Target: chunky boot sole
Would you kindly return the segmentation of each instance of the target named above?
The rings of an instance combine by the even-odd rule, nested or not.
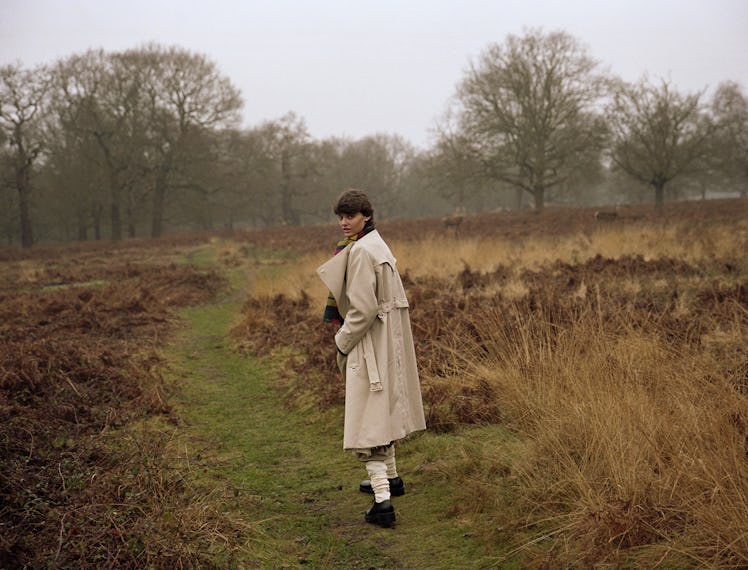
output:
[[[392,526],[396,520],[396,516],[394,510],[389,501],[385,501],[382,503],[375,503],[365,514],[365,518],[366,522],[378,525],[385,528]]]
[[[389,479],[390,486],[389,488],[391,496],[403,496],[405,492],[404,484],[398,476],[397,478]],[[370,480],[362,480],[359,487],[359,491],[370,494],[375,494],[371,484]]]

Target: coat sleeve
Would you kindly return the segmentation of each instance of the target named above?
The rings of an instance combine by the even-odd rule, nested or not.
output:
[[[348,354],[364,336],[378,316],[378,305],[376,293],[376,274],[373,260],[364,248],[356,248],[351,250],[348,262],[346,282],[346,293],[349,303],[349,307],[344,319],[344,324],[337,332],[335,338],[336,345],[344,354]]]

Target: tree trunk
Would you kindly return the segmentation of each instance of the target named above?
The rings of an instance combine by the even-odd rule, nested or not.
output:
[[[294,226],[298,225],[298,217],[292,206],[292,196],[287,184],[285,182],[281,188],[281,211],[283,224],[286,225]]]
[[[156,238],[161,236],[163,229],[163,212],[165,200],[165,185],[158,180],[154,189],[153,205],[151,231],[151,237]]]
[[[171,157],[167,155],[162,166],[158,170],[154,187],[151,232],[151,237],[156,238],[161,236],[163,231],[163,224],[165,200],[167,189],[167,179],[170,169]]]
[[[516,211],[521,211],[522,209],[522,205],[524,194],[524,189],[520,188],[516,188],[515,191],[515,207]]]
[[[281,214],[284,225],[294,226],[299,225],[298,215],[294,210],[292,204],[293,199],[291,186],[290,159],[284,154],[281,158],[281,169],[282,179],[280,191],[281,197]]]
[[[94,236],[95,241],[101,241],[101,226],[102,206],[98,203],[93,206],[91,211],[93,224]]]
[[[653,184],[655,191],[655,207],[656,211],[661,212],[663,208],[664,202],[664,191],[665,183],[657,182]]]
[[[534,205],[535,209],[534,207],[536,213],[541,213],[544,209],[544,188],[537,188],[533,190]]]
[[[29,176],[27,167],[21,167],[16,174],[16,182],[19,198],[20,230],[21,228],[21,244],[24,249],[33,246],[33,235],[29,204],[30,190]]]
[[[87,241],[87,225],[85,221],[85,217],[84,210],[79,206],[76,211],[77,237],[78,241]]]
[[[208,192],[202,187],[200,185],[196,185],[194,189],[199,203],[198,222],[202,230],[207,231],[213,229],[213,214],[209,199],[208,198]]]
[[[128,238],[136,238],[136,228],[134,219],[133,206],[133,193],[131,189],[128,189],[126,195],[127,200],[126,211],[125,213]]]
[[[120,241],[122,236],[121,229],[120,195],[119,190],[114,186],[111,191],[112,192],[111,199],[111,241]]]

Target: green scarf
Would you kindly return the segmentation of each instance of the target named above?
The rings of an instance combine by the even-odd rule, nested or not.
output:
[[[342,325],[344,320],[338,309],[337,303],[333,294],[330,291],[326,304],[323,317],[323,322],[330,322],[338,325]],[[374,224],[368,221],[361,232],[353,236],[347,237],[337,242],[333,255],[337,255],[341,251],[349,245],[375,229]]]

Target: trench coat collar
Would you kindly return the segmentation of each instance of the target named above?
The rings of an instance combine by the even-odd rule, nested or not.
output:
[[[365,247],[378,263],[389,262],[394,266],[396,260],[376,229],[347,246],[318,268],[316,272],[324,283],[332,293],[338,305],[342,307],[346,280],[346,273],[348,260],[351,250],[354,246]]]
[[[341,304],[344,293],[347,264],[351,248],[353,244],[350,244],[316,269],[318,275],[333,295],[339,306]]]

